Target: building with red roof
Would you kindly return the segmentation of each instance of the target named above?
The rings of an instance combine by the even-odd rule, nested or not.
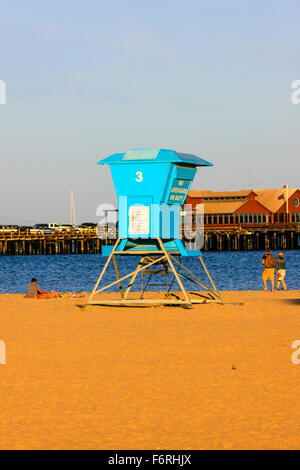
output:
[[[284,187],[280,189],[270,189],[227,191],[218,192],[206,190],[190,190],[186,199],[186,204],[189,204],[194,212],[197,205],[203,204],[204,208],[204,222],[205,226],[218,228],[235,227],[247,228],[290,227],[300,223],[300,189]]]

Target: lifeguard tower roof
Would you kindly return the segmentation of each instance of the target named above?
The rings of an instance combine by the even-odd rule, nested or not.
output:
[[[113,165],[111,164],[130,163],[136,163],[137,161],[140,163],[153,163],[154,161],[160,163],[168,163],[166,162],[191,165],[196,166],[213,166],[213,164],[197,156],[192,154],[187,154],[178,152],[169,149],[149,148],[144,149],[132,149],[128,150],[124,153],[116,153],[106,158],[99,161],[98,164],[106,164]]]

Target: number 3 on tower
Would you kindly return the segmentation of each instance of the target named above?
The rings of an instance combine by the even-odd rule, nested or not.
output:
[[[139,171],[137,172],[136,173],[136,181],[139,182],[143,181],[143,173]]]

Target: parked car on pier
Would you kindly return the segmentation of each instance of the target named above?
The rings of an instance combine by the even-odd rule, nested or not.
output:
[[[17,225],[1,225],[0,228],[0,232],[5,233],[13,232],[17,232],[19,228],[19,226]]]
[[[76,231],[76,226],[72,224],[69,224],[49,223],[48,226],[49,229],[56,232],[67,232]]]
[[[20,232],[30,232],[31,228],[32,229],[34,228],[31,226],[20,226],[19,229]]]
[[[65,224],[61,224],[61,230],[64,231],[68,232],[75,231],[75,232],[78,231],[78,227],[72,224],[67,224],[63,223]]]
[[[82,222],[81,227],[85,226],[86,227],[92,228],[96,228],[98,224],[97,223],[89,222],[85,222],[87,223],[83,223]]]
[[[98,223],[86,222],[88,223],[83,223],[77,227],[81,232],[86,233],[95,231],[97,228]]]
[[[52,230],[53,231],[61,231],[61,224],[55,223],[49,223],[48,226],[48,228]]]
[[[29,226],[21,226],[19,227],[19,231],[20,233],[33,234],[42,234],[43,232],[44,231],[40,229],[35,227]]]
[[[34,229],[37,229],[43,231],[45,233],[50,233],[53,231],[49,228],[49,224],[48,224],[42,223],[44,224],[36,224],[34,225]]]

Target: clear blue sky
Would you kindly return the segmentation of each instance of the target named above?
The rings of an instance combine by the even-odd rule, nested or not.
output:
[[[291,82],[300,78],[300,2],[295,0],[277,1],[239,0],[217,1],[185,0],[166,0],[56,1],[11,0],[0,4],[0,34],[1,48],[0,79],[7,83],[7,105],[0,105],[1,168],[0,177],[0,223],[24,223],[69,221],[69,187],[73,188],[79,221],[96,220],[95,212],[98,204],[116,200],[109,170],[95,165],[99,159],[115,152],[137,147],[163,147],[196,154],[214,162],[215,167],[200,170],[193,187],[201,189],[277,188],[288,182],[290,186],[299,186],[300,126],[300,105],[291,104]]]

